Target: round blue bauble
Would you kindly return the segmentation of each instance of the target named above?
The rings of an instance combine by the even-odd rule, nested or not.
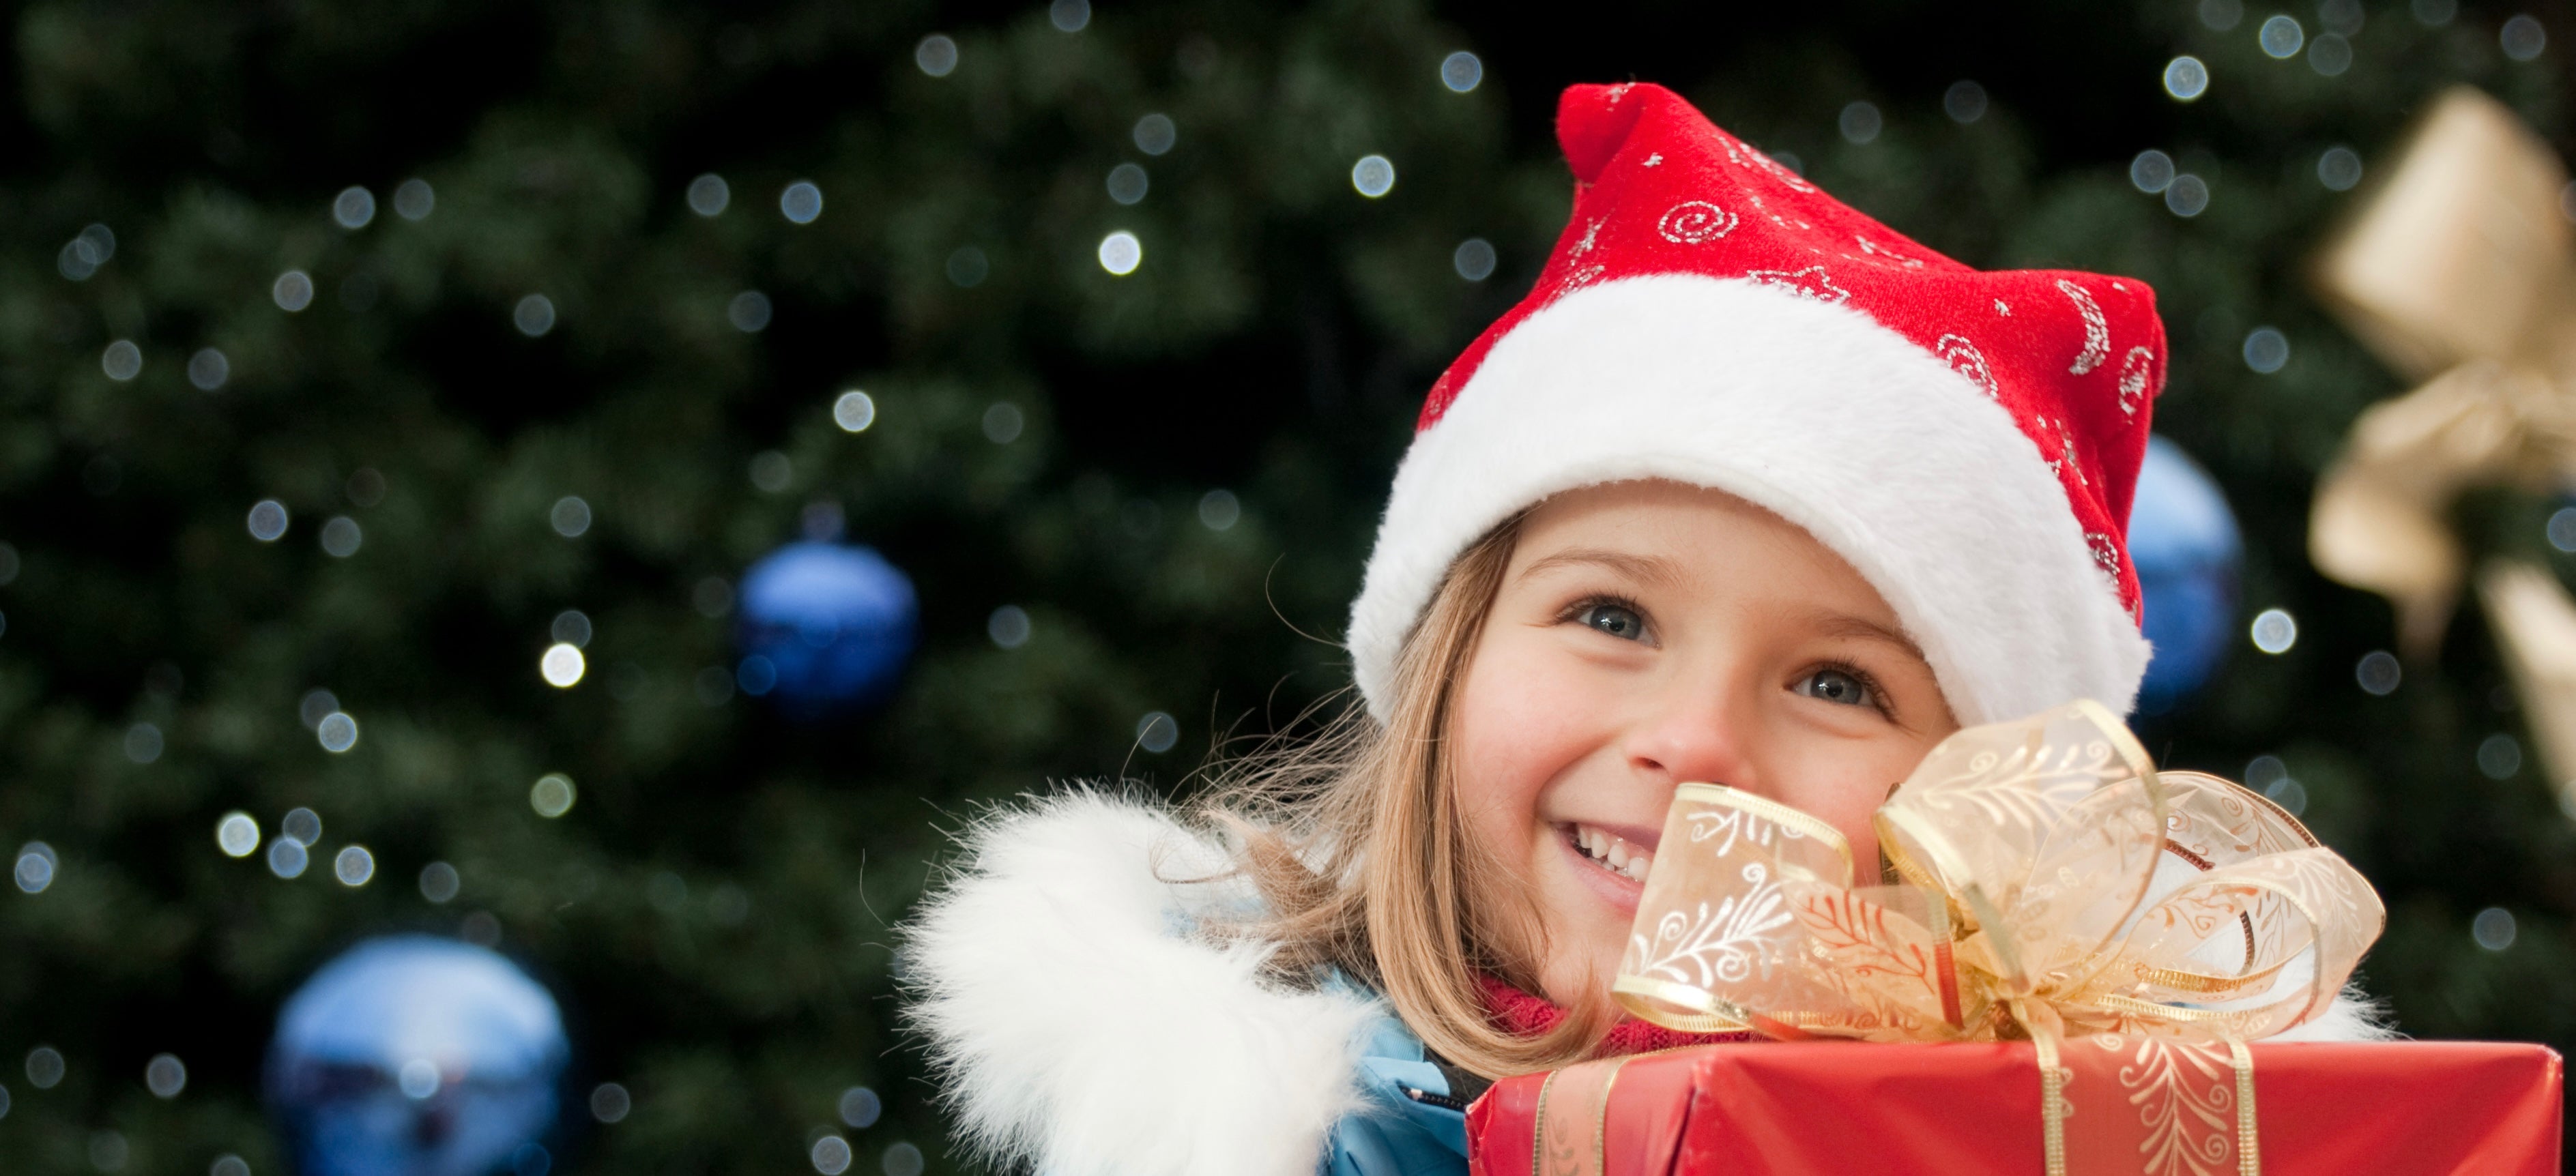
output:
[[[2136,485],[2127,534],[2129,551],[2140,581],[2144,632],[2154,649],[2139,696],[2139,713],[2150,715],[2168,712],[2204,685],[2214,674],[2234,642],[2243,541],[2236,521],[2215,481],[2185,453],[2162,437],[2151,435]]]
[[[285,1003],[268,1057],[266,1083],[271,1108],[302,1176],[543,1176],[552,1163],[544,1143],[557,1124],[568,1044],[557,1004],[547,990],[505,958],[487,949],[436,937],[407,934],[364,941],[322,968]]]
[[[743,656],[737,668],[737,683],[745,693],[769,698],[790,716],[810,719],[873,705],[892,693],[917,643],[918,601],[910,579],[871,548],[816,541],[792,543],[757,561],[742,577],[738,599],[738,636]]]

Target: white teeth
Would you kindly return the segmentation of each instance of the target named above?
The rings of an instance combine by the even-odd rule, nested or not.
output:
[[[1651,854],[1614,835],[1588,826],[1575,825],[1572,841],[1595,861],[1611,871],[1640,882],[1645,881],[1652,859]]]

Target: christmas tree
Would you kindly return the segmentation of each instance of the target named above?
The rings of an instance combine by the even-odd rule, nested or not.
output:
[[[2159,758],[2272,788],[2382,888],[2392,921],[2364,976],[2414,1034],[2576,1041],[2567,936],[2571,839],[2475,609],[2392,692],[2365,692],[2354,667],[2396,641],[2385,603],[2317,576],[2303,556],[2309,491],[2359,409],[2404,387],[2326,314],[2304,282],[2305,261],[2421,106],[2452,83],[2482,86],[2553,137],[2565,131],[2564,49],[2538,21],[2440,0],[2269,13],[2226,0],[1986,11],[1857,3],[1746,15],[1614,4],[1571,27],[1490,7],[1399,4],[411,6],[36,5],[19,11],[0,253],[0,843],[14,865],[0,917],[0,1171],[288,1172],[263,1104],[262,1067],[280,1004],[321,964],[365,937],[408,930],[496,945],[561,1000],[574,1052],[554,1166],[598,1172],[952,1171],[944,1123],[898,1017],[895,927],[977,807],[1079,778],[1178,792],[1230,739],[1289,729],[1348,683],[1338,635],[1388,478],[1429,380],[1530,281],[1569,204],[1548,123],[1562,84],[1634,76],[1665,82],[1865,212],[1973,265],[2097,268],[2154,284],[2175,345],[2157,427],[2215,473],[2246,532],[2242,617],[2282,609],[2299,635],[2276,655],[2240,638],[2215,682],[2142,728]],[[872,546],[918,590],[918,646],[891,696],[853,710],[803,706],[758,650],[744,570],[800,539]],[[2499,493],[2463,508],[2480,548],[2545,556],[2547,502]]]

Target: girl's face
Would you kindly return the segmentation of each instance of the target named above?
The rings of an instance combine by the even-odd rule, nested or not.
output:
[[[1800,528],[1726,493],[1649,480],[1588,488],[1554,497],[1527,516],[1454,704],[1452,764],[1467,836],[1534,901],[1541,938],[1531,967],[1551,1001],[1575,1005],[1603,993],[1620,960],[1673,791],[1684,782],[1720,783],[1782,802],[1826,820],[1842,832],[1865,871],[1877,860],[1870,814],[1937,741],[1958,728],[1929,667],[1880,596],[1856,571]]]

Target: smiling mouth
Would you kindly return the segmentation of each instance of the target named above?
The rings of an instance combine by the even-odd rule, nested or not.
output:
[[[1645,881],[1652,861],[1652,854],[1644,848],[1599,828],[1579,823],[1559,824],[1559,831],[1571,846],[1604,871],[1638,883]]]

